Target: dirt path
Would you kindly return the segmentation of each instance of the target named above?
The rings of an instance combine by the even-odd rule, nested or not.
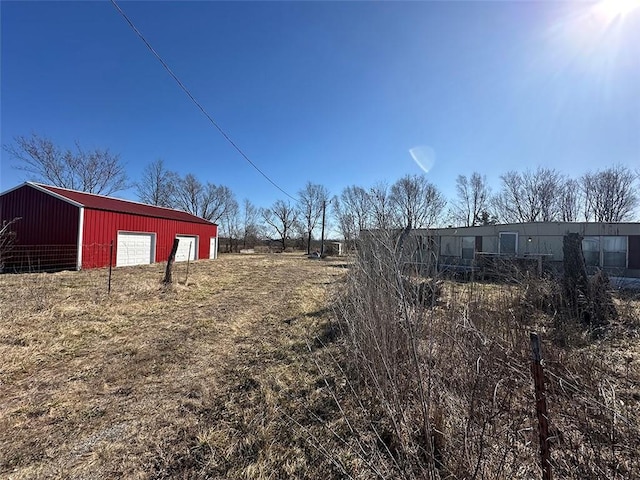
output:
[[[285,476],[312,477],[307,468],[317,455],[291,424],[290,417],[302,399],[317,392],[318,379],[306,345],[326,324],[328,295],[345,272],[338,262],[312,261],[298,255],[224,256],[218,261],[204,261],[191,265],[188,282],[166,292],[159,287],[161,265],[115,270],[111,296],[101,292],[105,271],[67,272],[51,275],[9,275],[0,277],[0,379],[0,474],[15,478],[161,478],[165,477],[258,478],[279,471]]]

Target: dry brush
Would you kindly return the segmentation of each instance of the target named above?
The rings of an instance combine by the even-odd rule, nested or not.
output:
[[[621,322],[613,324],[607,335],[596,341],[582,330],[578,321],[562,310],[561,283],[553,278],[542,279],[526,274],[513,277],[509,283],[447,282],[415,276],[408,279],[405,259],[394,235],[379,235],[362,242],[347,281],[347,288],[337,305],[336,313],[345,336],[349,381],[359,408],[351,410],[351,422],[361,424],[358,449],[369,454],[373,465],[368,474],[379,477],[461,479],[541,478],[533,388],[530,370],[529,332],[536,329],[543,338],[551,435],[551,463],[557,478],[632,478],[640,476],[640,463],[635,452],[640,442],[640,392],[636,391],[640,373],[640,351],[637,346],[640,321],[637,299],[620,302]],[[426,283],[435,295],[418,295]]]

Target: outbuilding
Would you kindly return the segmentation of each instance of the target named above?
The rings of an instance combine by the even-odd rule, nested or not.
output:
[[[3,253],[4,270],[50,270],[96,268],[108,266],[128,266],[167,261],[175,238],[180,239],[175,261],[217,258],[218,245],[217,225],[201,218],[182,211],[31,182],[28,182],[0,194],[0,220],[4,222],[15,221],[10,228],[13,233],[12,246]]]

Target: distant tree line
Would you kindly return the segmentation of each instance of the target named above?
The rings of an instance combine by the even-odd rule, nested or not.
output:
[[[33,179],[57,186],[99,194],[110,195],[133,186],[141,202],[185,211],[218,224],[221,236],[228,243],[222,247],[232,251],[254,246],[260,240],[273,239],[284,249],[294,240],[310,254],[314,239],[319,238],[324,216],[326,231],[337,231],[346,242],[354,241],[363,229],[426,228],[437,226],[471,226],[501,223],[567,221],[620,222],[638,220],[640,172],[621,165],[614,165],[603,170],[589,172],[578,178],[571,178],[554,169],[540,167],[534,170],[509,171],[500,176],[500,185],[497,192],[492,192],[485,175],[477,172],[456,177],[455,197],[449,199],[424,175],[406,175],[390,185],[381,181],[369,188],[352,184],[333,197],[325,186],[308,182],[297,193],[297,201],[278,200],[268,207],[259,208],[246,198],[240,204],[229,187],[208,182],[202,183],[192,172],[183,176],[166,168],[161,158],[146,165],[138,181],[129,184],[121,158],[107,149],[84,150],[77,142],[74,149],[62,149],[47,138],[33,134],[29,137],[18,136],[5,149]]]

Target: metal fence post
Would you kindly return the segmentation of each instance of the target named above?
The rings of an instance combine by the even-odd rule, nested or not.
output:
[[[187,259],[186,273],[185,280],[185,286],[188,280],[189,270],[190,257],[191,249],[191,243],[189,243],[189,247]]]
[[[108,283],[108,292],[110,295],[111,287],[112,270],[113,258],[113,241],[112,239],[110,243],[109,256],[109,262]]]
[[[536,412],[538,420],[538,428],[540,451],[542,466],[542,480],[551,480],[552,476],[551,471],[549,437],[548,420],[542,360],[539,335],[534,332],[530,332],[530,341],[532,352],[532,362],[531,369],[534,382],[535,392]]]

